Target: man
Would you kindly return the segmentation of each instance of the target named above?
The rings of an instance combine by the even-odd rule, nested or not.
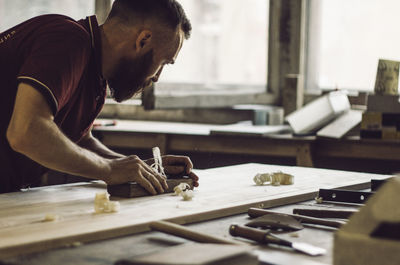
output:
[[[92,124],[103,106],[106,92],[106,84],[109,85],[113,98],[119,102],[126,100],[158,80],[163,68],[167,64],[173,64],[182,46],[183,40],[190,37],[191,25],[179,3],[174,0],[116,0],[104,25],[98,26],[95,16],[78,21],[59,15],[47,15],[34,18],[0,34],[0,87],[2,94],[0,101],[0,192],[8,192],[17,190],[24,186],[36,184],[47,168],[92,179],[104,180],[108,185],[136,181],[152,194],[162,193],[167,186],[165,179],[150,167],[152,160],[142,160],[136,156],[123,156],[108,149],[92,136],[91,131]],[[193,165],[187,156],[163,156],[163,165],[167,174],[178,174],[185,173],[193,179],[196,187],[199,179],[192,171]]]

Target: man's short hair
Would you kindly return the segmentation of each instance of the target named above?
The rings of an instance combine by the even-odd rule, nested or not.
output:
[[[192,27],[190,22],[185,13],[181,5],[175,0],[115,0],[109,15],[108,18],[117,18],[126,23],[138,21],[138,19],[142,20],[149,17],[157,19],[162,23],[164,23],[174,29],[180,26],[187,40],[190,36]]]

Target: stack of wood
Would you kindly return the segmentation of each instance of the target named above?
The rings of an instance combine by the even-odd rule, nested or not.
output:
[[[362,117],[361,129],[360,134],[361,138],[388,139],[400,139],[400,108],[399,95],[381,95],[373,94],[375,95],[368,95],[367,110]]]

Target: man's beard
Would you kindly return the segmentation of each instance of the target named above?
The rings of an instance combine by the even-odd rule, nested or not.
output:
[[[151,50],[145,54],[141,57],[137,59],[131,59],[123,58],[117,65],[114,72],[108,80],[108,84],[111,92],[111,96],[118,102],[122,102],[131,98],[137,93],[141,92],[145,88],[152,84],[151,80],[147,80],[150,68],[152,64],[153,60],[153,50]]]

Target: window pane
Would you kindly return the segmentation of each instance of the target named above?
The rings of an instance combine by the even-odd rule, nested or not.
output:
[[[48,0],[0,0],[0,32],[4,31],[9,28],[14,26],[26,20],[39,15],[52,13],[57,14],[61,14],[69,16],[75,19],[81,19],[87,16],[94,14],[94,0],[70,0],[66,1]]]
[[[160,80],[162,82],[213,84],[242,84],[261,85],[265,86],[267,73],[267,33],[269,0],[181,0],[180,1],[192,23],[193,29],[191,38],[185,42],[175,64],[165,68]]]
[[[395,60],[400,61],[400,36],[398,28],[400,27],[399,19],[400,1],[395,0],[313,0],[311,5],[310,34],[308,80],[308,88],[339,88],[363,90],[373,90],[375,83],[376,74],[379,58]]]

